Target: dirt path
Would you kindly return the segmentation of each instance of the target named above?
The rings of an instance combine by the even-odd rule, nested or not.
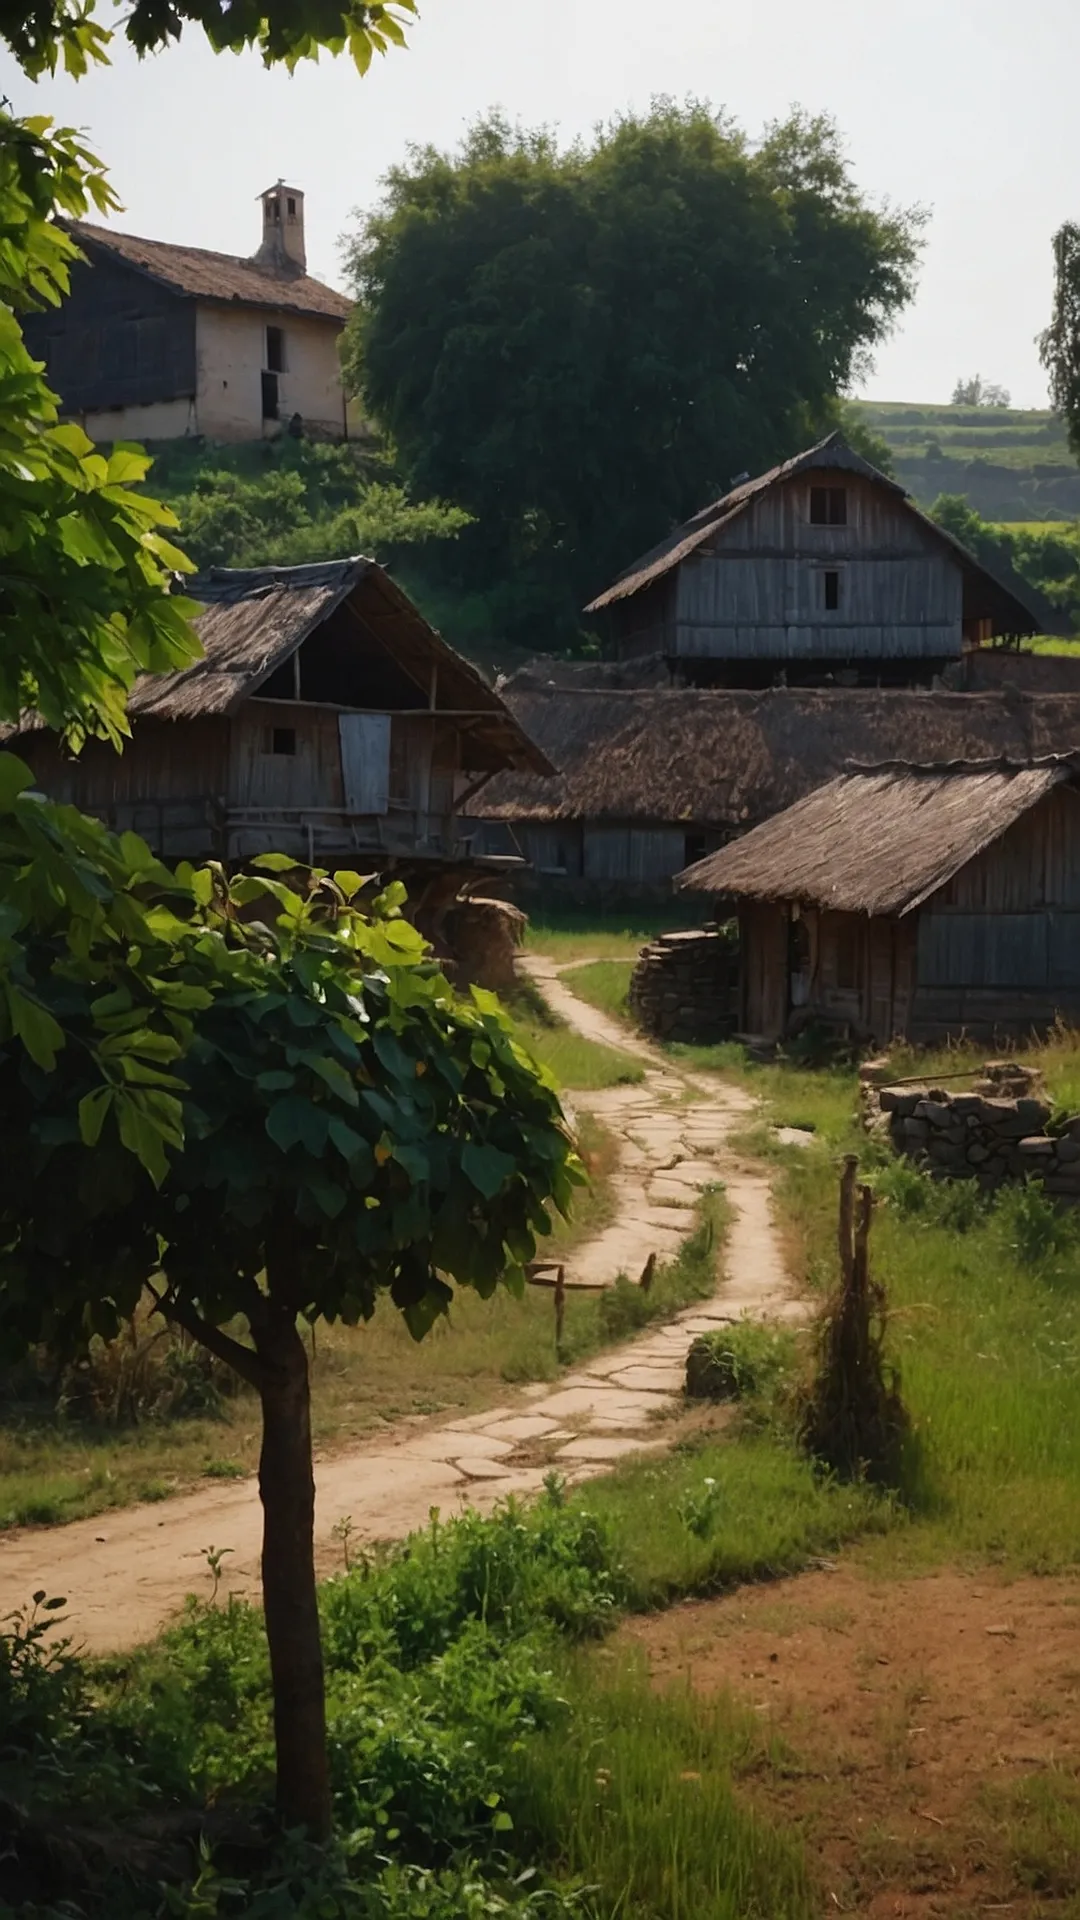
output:
[[[779,1823],[801,1829],[822,1884],[823,1910],[890,1920],[1001,1913],[1017,1920],[1075,1910],[1075,1803],[1075,1756],[1080,1738],[1080,1585],[1074,1577],[1005,1578],[991,1568],[972,1574],[950,1569],[912,1578],[882,1577],[848,1563],[624,1623],[615,1644],[643,1650],[656,1686],[688,1686],[704,1697],[731,1692],[761,1723],[761,1752],[747,1755],[743,1789]]]
[[[647,1063],[644,1083],[576,1096],[620,1137],[616,1221],[571,1257],[568,1280],[612,1283],[621,1271],[637,1279],[650,1253],[668,1259],[693,1227],[701,1188],[722,1180],[733,1211],[724,1260],[727,1274],[716,1295],[665,1326],[592,1361],[554,1386],[527,1387],[502,1406],[455,1421],[406,1420],[378,1438],[317,1463],[316,1555],[323,1574],[342,1563],[334,1529],[349,1516],[354,1543],[399,1538],[425,1523],[433,1505],[448,1513],[464,1503],[486,1510],[505,1494],[535,1492],[551,1465],[573,1480],[598,1473],[622,1454],[664,1446],[655,1421],[672,1408],[681,1389],[686,1350],[695,1333],[742,1316],[797,1317],[770,1217],[768,1182],[731,1153],[726,1141],[754,1108],[743,1091],[674,1072],[664,1057],[570,993],[550,963],[531,957],[528,969],[560,1015],[589,1037],[637,1054]],[[0,1540],[0,1618],[20,1607],[38,1589],[67,1596],[70,1628],[91,1652],[113,1651],[152,1636],[192,1591],[206,1590],[208,1548],[228,1548],[223,1585],[236,1593],[257,1593],[261,1513],[253,1478],[232,1485],[200,1489],[158,1505],[132,1507],[56,1529],[32,1530]]]

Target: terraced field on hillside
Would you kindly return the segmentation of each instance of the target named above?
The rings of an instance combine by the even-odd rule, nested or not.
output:
[[[1074,519],[1080,515],[1080,469],[1070,453],[1063,426],[1048,410],[1027,410],[859,401],[858,410],[868,425],[885,439],[893,454],[897,477],[923,505],[929,506],[941,493],[961,493],[989,521],[1040,523]]]

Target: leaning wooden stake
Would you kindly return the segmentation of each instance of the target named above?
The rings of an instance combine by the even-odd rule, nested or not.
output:
[[[907,1422],[896,1375],[884,1362],[885,1299],[882,1289],[870,1280],[869,1245],[874,1201],[871,1187],[859,1184],[857,1158],[846,1156],[840,1179],[838,1219],[839,1284],[819,1329],[819,1361],[816,1376],[807,1395],[802,1424],[803,1443],[818,1460],[845,1478],[866,1478],[885,1484],[898,1485]]]

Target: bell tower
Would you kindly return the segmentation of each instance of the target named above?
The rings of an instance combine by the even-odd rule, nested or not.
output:
[[[303,192],[279,179],[276,184],[262,193],[263,226],[262,243],[255,258],[267,264],[276,263],[282,267],[291,266],[301,272],[306,272],[306,255],[304,225],[304,197]]]

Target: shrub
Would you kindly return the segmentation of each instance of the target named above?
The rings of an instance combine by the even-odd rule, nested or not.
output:
[[[688,1353],[686,1391],[692,1397],[719,1400],[737,1399],[761,1393],[777,1384],[793,1362],[793,1341],[790,1333],[782,1329],[745,1320],[738,1324],[696,1337]]]

